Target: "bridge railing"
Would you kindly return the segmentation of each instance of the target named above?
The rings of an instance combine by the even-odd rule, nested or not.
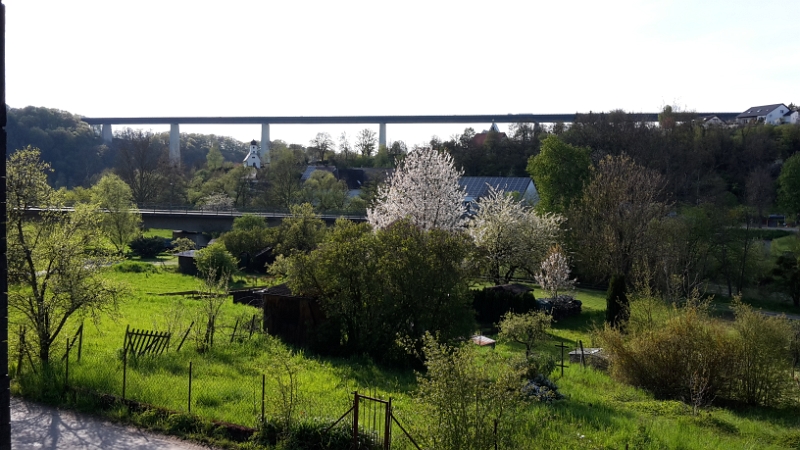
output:
[[[251,214],[256,216],[278,218],[291,216],[290,210],[283,208],[205,208],[201,206],[189,205],[142,204],[138,206],[140,213],[158,214],[179,215],[222,216],[240,217],[245,214]],[[364,219],[366,216],[366,211],[339,210],[330,210],[316,213],[323,218],[332,218],[343,217],[349,219]]]

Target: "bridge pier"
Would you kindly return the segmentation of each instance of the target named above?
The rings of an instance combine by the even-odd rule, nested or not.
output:
[[[176,164],[180,164],[180,138],[179,123],[171,123],[170,126],[169,155],[170,162]]]
[[[379,148],[382,147],[386,147],[386,123],[380,123],[379,126]]]
[[[270,164],[270,123],[262,123],[261,142],[261,156],[262,164],[266,165]]]
[[[112,125],[109,123],[104,123],[106,124],[102,124],[102,133],[101,131],[103,142],[106,144],[111,144],[112,140],[113,140]]]

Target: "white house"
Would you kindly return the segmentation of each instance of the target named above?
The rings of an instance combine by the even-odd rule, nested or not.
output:
[[[261,169],[261,164],[260,149],[258,145],[257,141],[253,140],[250,145],[250,149],[248,154],[243,161],[243,165],[246,167],[254,167],[257,169]]]
[[[790,111],[786,113],[783,117],[783,123],[793,124],[798,125],[796,124],[800,124],[800,110],[796,110],[794,111]]]
[[[773,105],[756,106],[750,108],[736,117],[737,123],[747,123],[753,121],[758,121],[773,125],[777,125],[784,122],[784,116],[789,112],[789,108],[783,104],[771,104]]]

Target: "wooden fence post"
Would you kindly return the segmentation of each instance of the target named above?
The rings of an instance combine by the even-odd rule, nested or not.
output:
[[[65,377],[64,386],[65,392],[68,388],[69,372],[69,354],[70,350],[69,339],[67,336],[66,340],[66,344],[65,351],[66,349],[65,358]]]
[[[353,425],[352,436],[353,442],[352,440],[353,449],[358,449],[358,433],[359,411],[359,396],[357,391],[354,391],[353,421]]]
[[[235,324],[231,337],[230,342],[232,344],[234,340],[238,326],[239,322],[239,319],[237,317]]]
[[[385,420],[384,431],[384,450],[389,450],[391,445],[391,427],[392,405],[392,398],[390,397],[387,405],[386,406]]]
[[[186,331],[177,349],[176,348],[176,352],[179,352],[182,346],[193,326],[195,322],[193,321],[190,325],[188,329]]]
[[[126,389],[127,367],[127,360],[128,346],[126,345],[123,352],[123,371],[122,394],[122,400],[125,401],[126,397]]]
[[[585,369],[586,365],[585,357],[584,352],[584,348],[582,342],[582,340],[579,340],[580,350],[580,358],[582,367]]]
[[[265,374],[262,374],[261,399],[261,422],[265,424]]]
[[[19,343],[17,367],[17,371],[16,375],[18,379],[21,374],[22,370],[23,357],[25,346],[25,327],[20,325]]]
[[[77,362],[80,362],[81,358],[82,350],[82,344],[83,336],[84,324],[83,321],[79,329],[79,336],[78,347]]]
[[[192,372],[193,364],[190,360],[189,368],[188,389],[188,413],[191,414],[191,407],[192,385]]]

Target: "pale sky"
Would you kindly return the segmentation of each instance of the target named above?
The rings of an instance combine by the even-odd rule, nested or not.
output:
[[[633,112],[656,112],[668,103],[692,111],[740,112],[754,105],[800,102],[800,0],[655,1],[445,1],[149,0],[6,0],[6,70],[7,102],[11,107],[44,106],[91,117],[182,116],[250,116],[568,113],[622,109]],[[388,141],[403,140],[410,145],[428,140],[434,133],[443,139],[462,131],[466,125],[387,126]],[[353,138],[361,126],[271,126],[271,138],[305,145],[318,132],[328,132],[336,139],[343,129]],[[181,126],[181,131],[230,135],[244,141],[260,138],[260,126],[212,126]],[[475,124],[478,132],[490,124]]]

